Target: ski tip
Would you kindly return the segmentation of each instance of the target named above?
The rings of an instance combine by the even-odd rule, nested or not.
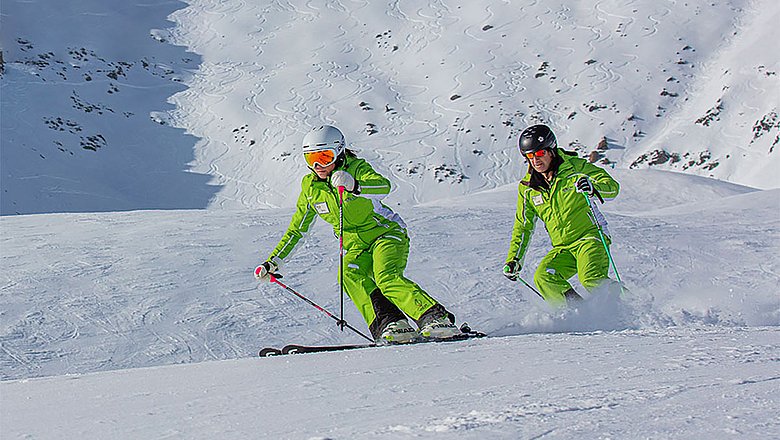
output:
[[[464,322],[460,327],[460,330],[462,334],[466,335],[470,338],[478,338],[485,337],[488,335],[485,333],[473,330],[468,324]]]
[[[269,348],[264,348],[258,353],[259,357],[269,357],[282,355],[282,350],[276,348],[268,347]]]

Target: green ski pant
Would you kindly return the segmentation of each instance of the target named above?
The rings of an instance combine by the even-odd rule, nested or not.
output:
[[[403,230],[389,232],[375,240],[369,248],[347,249],[344,258],[344,282],[345,290],[370,327],[376,317],[370,296],[373,291],[378,288],[384,296],[404,313],[416,321],[421,315],[437,302],[415,283],[404,276],[410,245],[409,238]]]
[[[576,274],[583,287],[590,291],[602,284],[608,277],[609,259],[603,243],[598,237],[585,237],[568,246],[554,247],[541,261],[534,275],[534,282],[545,300],[556,305],[566,305],[564,292],[572,288],[568,280]]]

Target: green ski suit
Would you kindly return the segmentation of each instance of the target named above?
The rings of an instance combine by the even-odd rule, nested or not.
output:
[[[392,309],[390,314],[402,317],[397,309],[416,320],[437,302],[415,283],[404,276],[410,244],[403,219],[380,201],[389,194],[391,187],[390,181],[378,173],[364,160],[347,153],[343,163],[335,169],[345,170],[354,177],[358,187],[357,194],[345,192],[343,208],[344,220],[343,224],[344,264],[344,283],[345,289],[376,337],[384,323],[374,323],[376,316],[375,308]],[[287,258],[318,216],[334,227],[334,232],[338,237],[339,217],[339,193],[328,181],[320,179],[312,172],[303,177],[295,211],[287,231],[268,259],[280,264]]]
[[[587,176],[604,199],[616,198],[620,186],[605,170],[558,148],[557,153],[562,160],[548,190],[531,188],[526,184],[530,179],[530,171],[519,185],[516,216],[507,261],[517,261],[521,266],[534,230],[536,219],[540,218],[544,223],[554,248],[541,261],[534,275],[534,281],[544,299],[557,305],[566,304],[564,293],[572,287],[567,280],[576,274],[584,288],[590,290],[602,284],[608,277],[609,261],[607,253],[599,236],[597,221],[601,223],[608,245],[610,241],[603,216],[594,203],[595,219],[584,196],[576,191],[575,182],[583,176]]]

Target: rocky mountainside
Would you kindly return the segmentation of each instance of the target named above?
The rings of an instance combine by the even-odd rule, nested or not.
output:
[[[313,124],[332,123],[343,129],[352,148],[394,177],[397,202],[416,203],[471,193],[517,181],[524,169],[515,149],[516,135],[527,125],[546,122],[557,131],[560,145],[604,166],[631,169],[651,167],[696,174],[760,188],[780,187],[778,169],[780,62],[764,43],[780,39],[773,23],[780,15],[780,6],[770,1],[724,0],[706,4],[602,1],[571,5],[563,1],[519,5],[496,1],[477,4],[452,0],[415,5],[403,3],[302,2],[262,5],[237,1],[107,5],[95,0],[70,3],[63,14],[42,13],[42,3],[4,2],[2,98],[2,214],[51,212],[194,208],[253,208],[292,205],[297,193],[297,181],[306,170],[296,154],[303,136]]]

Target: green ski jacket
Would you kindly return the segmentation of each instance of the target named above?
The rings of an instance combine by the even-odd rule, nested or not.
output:
[[[535,190],[522,183],[519,184],[516,216],[508,254],[507,262],[514,260],[522,263],[534,230],[536,219],[540,218],[544,223],[554,247],[565,247],[585,238],[593,237],[599,239],[596,219],[592,219],[588,204],[583,194],[576,191],[575,182],[583,176],[587,176],[604,199],[611,199],[618,195],[619,185],[605,170],[590,163],[584,159],[572,156],[560,149],[556,150],[563,160],[553,180],[550,184],[550,190]],[[603,217],[594,204],[597,218]],[[530,171],[523,180],[527,182],[530,178]]]
[[[391,231],[400,231],[404,234],[406,226],[401,217],[380,201],[389,194],[391,187],[390,181],[374,170],[369,163],[360,158],[347,154],[343,164],[337,168],[349,172],[355,179],[358,185],[357,194],[344,192],[344,209],[343,237],[345,249],[367,249],[379,237]],[[338,235],[339,221],[339,199],[338,190],[330,185],[329,181],[320,179],[312,172],[302,178],[300,194],[297,201],[296,209],[286,232],[268,259],[281,264],[307,232],[317,215],[334,227],[334,234]]]

